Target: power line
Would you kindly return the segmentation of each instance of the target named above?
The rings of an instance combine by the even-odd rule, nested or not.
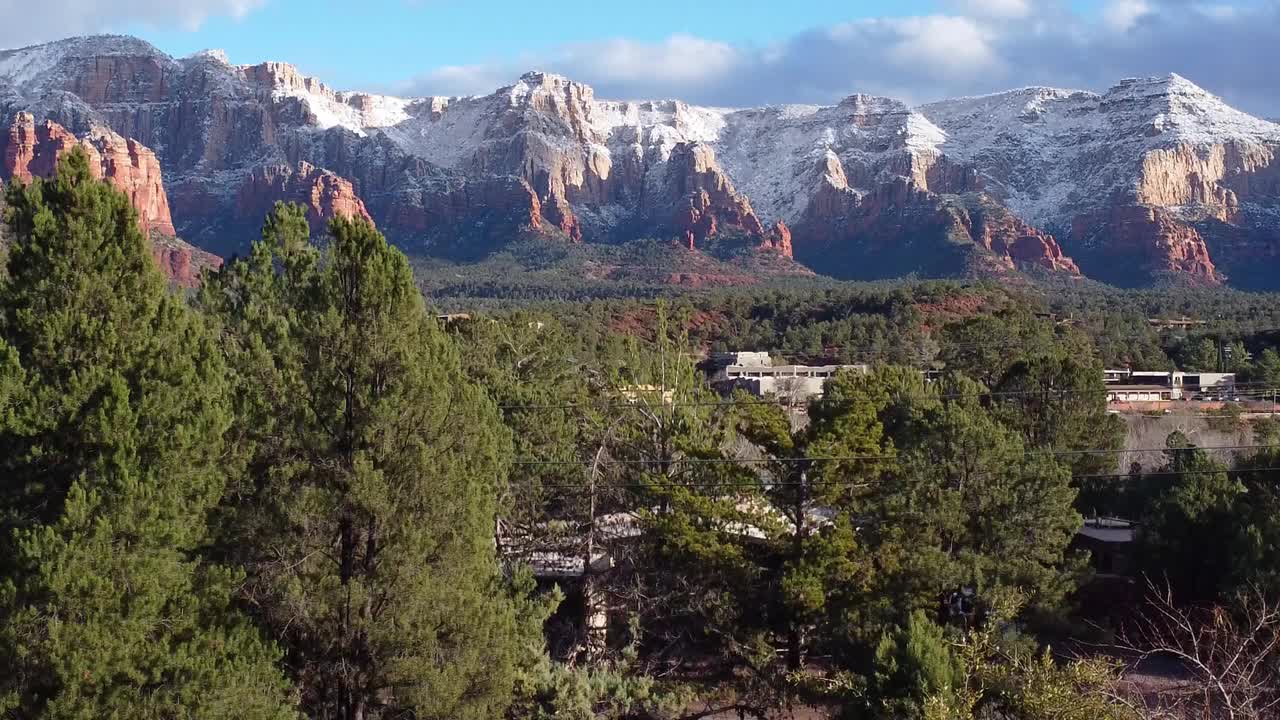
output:
[[[1000,398],[1045,396],[1052,397],[1096,394],[1105,397],[1107,390],[1103,388],[990,391],[980,391],[969,393],[951,393],[935,395],[936,399],[947,400],[993,397]],[[553,410],[572,410],[647,409],[649,404],[637,400],[596,405],[588,403],[504,404],[498,406],[498,410],[509,411]],[[653,404],[668,407],[728,407],[765,405],[788,406],[796,404],[784,399],[678,401],[660,402],[655,398]],[[1224,394],[1264,398],[1269,393],[1280,393],[1280,386],[1258,381],[1235,384],[1229,393],[1223,388]],[[640,395],[650,391],[633,391]],[[781,379],[787,379],[792,376],[777,376]],[[1154,391],[1162,386],[1151,385]]]
[[[710,489],[763,488],[767,489],[793,487],[845,487],[856,488],[882,485],[893,481],[888,479],[872,479],[868,480],[807,480],[803,482],[791,481],[721,481],[629,483],[601,485],[600,490],[619,489]],[[1255,468],[1187,470],[1173,471],[1157,471],[1140,473],[1140,477],[1175,477],[1223,473],[1229,475],[1280,471],[1280,465]],[[1072,475],[1071,480],[1128,479],[1132,475],[1125,473]],[[581,483],[540,485],[544,489],[581,489],[588,486]]]
[[[673,465],[755,465],[804,463],[901,460],[904,456],[897,454],[866,454],[861,455],[766,458],[682,458],[665,461],[657,460],[610,460],[601,464],[622,465],[652,465],[663,462]],[[1089,455],[1160,453],[1190,450],[1217,451],[1280,450],[1280,445],[1274,444],[1254,445],[1191,446],[1184,448],[1161,447],[1157,448],[1140,448],[1057,450],[1031,450],[1024,453],[1025,457],[1047,456],[1054,457]],[[511,464],[518,466],[590,466],[596,464],[597,460],[517,460]]]

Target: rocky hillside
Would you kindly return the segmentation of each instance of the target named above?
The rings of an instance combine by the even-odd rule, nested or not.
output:
[[[203,269],[220,265],[220,257],[196,248],[176,237],[158,160],[152,151],[134,140],[126,139],[103,127],[96,127],[88,134],[79,138],[49,119],[37,123],[33,115],[23,112],[16,115],[7,132],[0,134],[0,179],[6,183],[14,181],[29,182],[35,177],[50,177],[63,153],[80,146],[89,156],[91,170],[96,178],[106,179],[127,195],[138,212],[138,219],[142,230],[151,240],[153,254],[159,266],[177,285],[194,288]]]
[[[920,109],[947,134],[941,152],[979,172],[986,188],[1015,213],[1034,225],[1057,230],[1087,274],[1121,285],[1168,277],[1207,286],[1232,281],[1245,286],[1280,286],[1280,278],[1258,278],[1260,262],[1271,276],[1280,243],[1280,168],[1275,161],[1280,145],[1280,126],[1237,111],[1181,76],[1172,77],[1124,81],[1104,94],[1034,88],[984,97],[941,102]]]
[[[1237,112],[1181,77],[1124,81],[1104,94],[1047,89],[1029,89],[914,108],[892,99],[856,95],[835,105],[731,109],[695,107],[678,101],[624,102],[596,99],[591,87],[554,75],[530,72],[511,85],[480,97],[406,99],[334,90],[283,63],[237,66],[215,51],[176,60],[133,38],[95,36],[0,53],[0,112],[28,111],[85,135],[108,130],[156,150],[176,232],[221,255],[244,250],[271,204],[280,199],[305,203],[317,232],[334,215],[367,215],[409,253],[462,260],[479,259],[521,237],[536,236],[572,243],[616,243],[642,238],[670,239],[695,250],[728,239],[757,253],[756,272],[793,257],[825,274],[846,277],[1001,275],[1018,269],[1071,277],[1081,274],[1125,285],[1170,282],[1280,287],[1280,273],[1271,272],[1280,243],[1280,174],[1273,161],[1280,144],[1280,126]]]

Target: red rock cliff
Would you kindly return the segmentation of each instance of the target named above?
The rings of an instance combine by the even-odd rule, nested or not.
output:
[[[1009,269],[1029,266],[1078,276],[1081,270],[1065,253],[1054,237],[1030,225],[982,193],[965,194],[953,202],[923,188],[904,176],[876,186],[870,193],[859,193],[848,188],[843,170],[836,158],[828,157],[820,164],[823,180],[795,234],[804,256],[816,260],[850,245],[873,251],[900,249],[909,253],[933,253],[939,256],[954,252],[956,240],[964,240],[991,253],[998,264]]]
[[[713,150],[704,144],[682,143],[675,147],[668,161],[668,179],[666,186],[671,197],[657,199],[657,206],[675,206],[672,225],[690,249],[728,230],[733,230],[757,242],[759,247],[778,250],[790,257],[790,236],[779,231],[773,236],[767,236],[766,230],[746,197],[737,192],[728,177],[717,163]]]
[[[6,134],[0,136],[1,158],[0,177],[7,181],[16,178],[28,183],[33,177],[51,177],[62,154],[78,146],[84,148],[90,159],[90,169],[96,178],[107,180],[127,195],[137,211],[142,228],[151,240],[152,254],[160,268],[178,285],[188,287],[198,286],[200,273],[205,269],[220,267],[221,258],[198,249],[176,238],[167,197],[163,184],[158,160],[152,151],[133,139],[126,139],[107,130],[99,129],[80,139],[59,125],[48,120],[38,123],[30,113],[19,113]]]
[[[4,138],[3,164],[0,173],[6,181],[15,177],[28,182],[35,176],[51,177],[61,155],[77,146],[83,147],[90,157],[90,168],[96,178],[107,180],[128,195],[139,215],[139,219],[145,232],[155,232],[168,236],[175,236],[168,200],[163,186],[159,162],[152,151],[134,140],[125,138],[100,128],[81,140],[59,125],[48,120],[38,123],[30,113],[18,113]]]
[[[1176,219],[1170,211],[1161,208],[1139,205],[1118,205],[1105,212],[1078,218],[1073,222],[1072,235],[1074,242],[1099,247],[1106,255],[1121,259],[1138,259],[1146,271],[1153,274],[1173,274],[1184,278],[1194,284],[1214,286],[1224,281],[1211,259],[1204,239],[1195,228]]]
[[[1080,275],[1080,269],[1072,259],[1066,256],[1056,239],[1050,234],[1033,227],[1010,212],[998,206],[989,206],[973,212],[961,212],[960,220],[969,236],[977,244],[1008,260],[1014,266],[1034,266],[1046,270]]]
[[[271,210],[276,201],[297,203],[305,206],[313,234],[322,234],[330,220],[336,217],[372,219],[361,198],[357,195],[351,182],[329,171],[301,162],[295,165],[276,165],[256,168],[239,189],[236,205],[236,216],[248,221],[260,222]]]

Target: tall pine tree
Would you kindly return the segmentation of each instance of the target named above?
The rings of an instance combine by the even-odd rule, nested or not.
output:
[[[279,204],[249,258],[229,266],[206,285],[202,302],[225,320],[228,351],[237,374],[237,426],[232,436],[247,477],[225,526],[228,551],[251,570],[246,595],[286,649],[288,665],[303,691],[303,706],[311,717],[353,719],[396,717],[487,720],[499,716],[511,699],[515,663],[522,643],[513,607],[501,590],[494,545],[495,499],[512,447],[493,402],[465,378],[455,346],[427,313],[406,261],[368,222],[336,220],[330,225],[331,241],[323,252],[311,245],[303,209]]]
[[[233,572],[201,561],[199,551],[207,539],[207,515],[223,493],[222,438],[231,420],[225,369],[208,325],[167,292],[161,274],[153,266],[133,209],[125,195],[91,177],[87,156],[76,150],[61,161],[55,180],[9,187],[6,216],[13,238],[0,296],[0,567],[0,715],[18,718],[290,718],[289,689],[274,664],[278,656],[229,605],[240,578]]]

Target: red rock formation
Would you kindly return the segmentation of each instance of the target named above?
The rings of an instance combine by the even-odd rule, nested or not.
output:
[[[7,181],[16,178],[27,183],[34,177],[53,176],[59,158],[74,147],[82,147],[89,156],[91,173],[98,179],[106,179],[126,194],[138,212],[140,225],[151,241],[151,251],[158,265],[175,284],[185,287],[196,287],[202,270],[221,266],[221,258],[198,249],[176,238],[158,160],[152,151],[133,139],[127,139],[100,128],[81,140],[58,124],[48,121],[37,123],[30,113],[19,113],[5,136],[0,136],[3,163],[0,167],[0,177]]]
[[[1081,271],[1073,260],[1065,255],[1060,245],[1053,236],[1031,226],[1003,208],[990,206],[973,213],[962,213],[961,220],[966,230],[975,243],[1010,261],[1012,266],[1035,266],[1049,271],[1070,273],[1078,276]]]
[[[683,199],[673,203],[676,207],[672,220],[674,227],[690,248],[729,229],[733,229],[764,244],[765,240],[765,229],[746,198],[735,191],[727,176],[716,163],[714,153],[709,146],[692,143],[681,143],[675,147],[669,159],[669,190],[674,197]]]
[[[811,201],[797,234],[808,258],[815,258],[849,244],[861,246],[866,252],[893,251],[910,247],[912,252],[951,252],[957,239],[968,241],[994,255],[988,262],[1009,269],[1030,266],[1079,276],[1080,270],[1052,236],[1031,226],[982,194],[963,195],[959,201],[947,200],[920,187],[915,181],[902,177],[878,185],[870,193],[860,194],[846,187],[842,169],[828,160],[822,168],[824,181]]]
[[[116,187],[126,193],[137,210],[145,231],[153,231],[172,238],[177,234],[172,221],[167,195],[164,189],[159,161],[151,150],[132,139],[126,139],[114,133],[98,131],[86,139],[97,151],[102,177],[108,178]]]
[[[259,221],[267,215],[278,200],[303,205],[307,211],[307,217],[313,233],[322,234],[330,220],[336,217],[372,219],[360,197],[356,193],[351,182],[329,171],[301,162],[294,166],[278,165],[259,167],[245,180],[238,193],[235,210],[237,218],[250,222]]]
[[[1180,222],[1168,210],[1140,205],[1118,205],[1103,213],[1078,218],[1073,222],[1072,235],[1074,242],[1098,247],[1102,256],[1124,259],[1137,258],[1142,264],[1142,269],[1152,275],[1169,273],[1181,276],[1195,284],[1212,286],[1221,284],[1223,280],[1210,257],[1206,242],[1195,228]]]
[[[386,196],[380,214],[384,219],[384,224],[401,232],[420,233],[436,228],[458,227],[474,219],[499,215],[506,217],[508,227],[541,230],[546,225],[541,204],[536,193],[526,181],[509,178],[497,178],[490,180],[461,183],[449,189],[396,196]]]
[[[178,286],[188,288],[199,287],[201,275],[205,270],[215,270],[223,265],[222,258],[194,247],[175,238],[153,236],[151,245],[152,255],[160,269]]]
[[[787,258],[793,258],[792,235],[790,229],[783,221],[779,220],[774,226],[772,230],[764,240],[761,246],[761,250],[772,250]]]
[[[165,190],[163,186],[159,162],[152,151],[139,143],[103,129],[96,130],[84,139],[79,139],[59,125],[47,120],[37,124],[33,115],[19,112],[9,130],[3,153],[4,161],[0,174],[6,181],[15,177],[28,183],[33,177],[49,177],[54,174],[59,157],[76,146],[83,147],[90,157],[90,170],[97,179],[106,179],[128,195],[138,214],[144,232],[156,232],[171,237],[176,235]]]
[[[559,196],[552,196],[540,204],[541,219],[545,219],[550,226],[554,227],[568,236],[575,242],[581,242],[583,238],[581,226],[568,202]],[[533,227],[540,228],[543,224],[540,220],[532,222]]]
[[[73,135],[55,123],[47,121],[37,125],[31,113],[18,113],[8,131],[4,148],[3,179],[7,181],[16,178],[29,183],[33,177],[49,177],[53,175],[59,157],[80,143]],[[99,164],[91,163],[91,168]],[[95,152],[91,147],[86,149]]]
[[[171,99],[167,73],[172,62],[161,55],[147,52],[139,47],[132,51],[70,58],[71,72],[67,72],[64,88],[92,105],[127,102],[136,103],[166,102]]]

